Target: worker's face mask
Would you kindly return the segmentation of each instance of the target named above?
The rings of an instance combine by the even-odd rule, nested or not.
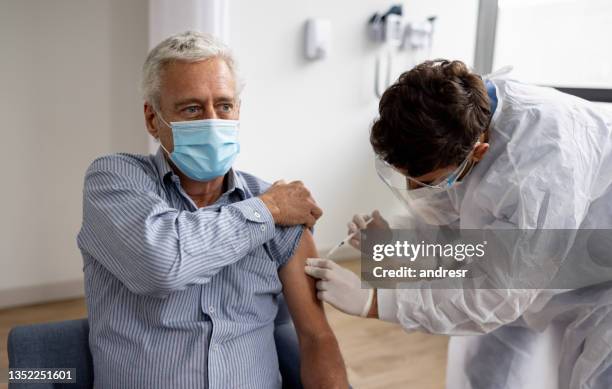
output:
[[[211,119],[175,122],[168,123],[162,118],[161,114],[157,113],[161,121],[172,129],[174,148],[171,154],[162,144],[161,146],[169,155],[172,162],[189,178],[199,181],[208,181],[226,174],[231,167],[240,150],[238,138],[239,121],[234,120]]]
[[[424,183],[406,175],[379,158],[376,159],[376,169],[379,176],[402,203],[406,205],[408,209],[422,219],[426,223],[434,225],[448,225],[459,219],[459,213],[451,200],[451,191],[460,184],[459,180],[468,174],[473,164],[471,163],[472,153],[471,152],[462,163],[451,173],[430,183]]]

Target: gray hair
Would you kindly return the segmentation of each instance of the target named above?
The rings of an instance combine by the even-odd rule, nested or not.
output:
[[[243,85],[238,73],[237,64],[230,49],[216,37],[195,31],[187,31],[182,33],[171,36],[160,43],[150,51],[144,63],[142,71],[141,89],[143,98],[146,102],[152,104],[154,109],[158,110],[160,102],[160,92],[161,76],[164,69],[165,65],[173,61],[180,61],[195,62],[218,57],[224,60],[233,74],[236,86],[236,95],[238,96],[242,89]]]

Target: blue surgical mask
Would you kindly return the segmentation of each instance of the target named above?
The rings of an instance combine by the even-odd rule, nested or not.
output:
[[[189,178],[199,181],[208,181],[226,174],[231,167],[240,150],[238,136],[239,120],[210,119],[202,120],[184,121],[167,123],[158,112],[161,120],[172,129],[174,145],[174,149],[171,154],[162,144],[161,146],[170,156],[171,161]]]

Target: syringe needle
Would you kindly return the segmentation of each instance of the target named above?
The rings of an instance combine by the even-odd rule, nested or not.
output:
[[[326,258],[329,259],[331,255],[332,255],[345,244],[351,240],[356,234],[361,233],[361,229],[350,234],[344,239],[339,243],[336,245],[327,253]],[[365,222],[366,227],[373,219],[374,218],[372,218],[371,218]]]

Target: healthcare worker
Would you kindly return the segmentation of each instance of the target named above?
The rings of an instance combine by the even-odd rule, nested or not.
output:
[[[511,260],[528,271],[555,274],[557,261],[548,260],[569,246],[578,229],[612,229],[612,113],[605,108],[551,88],[532,86],[501,77],[482,77],[473,73],[460,61],[436,60],[423,63],[403,74],[382,96],[379,107],[379,117],[372,126],[370,141],[378,158],[376,163],[378,174],[421,222],[461,229],[561,229],[569,233],[564,241],[538,247]],[[425,281],[419,289],[362,289],[358,276],[327,259],[308,259],[305,271],[317,279],[318,297],[348,314],[372,317],[401,324],[405,329],[458,336],[451,337],[446,388],[612,388],[612,283],[602,283],[579,289],[553,290],[543,285],[538,289],[428,288]],[[368,228],[390,228],[377,211],[370,216],[355,216],[349,227],[352,233],[364,228],[366,220],[373,218]],[[612,251],[599,250],[608,266],[612,266]],[[601,230],[606,243],[612,241],[612,230]],[[350,244],[360,247],[358,233]]]

